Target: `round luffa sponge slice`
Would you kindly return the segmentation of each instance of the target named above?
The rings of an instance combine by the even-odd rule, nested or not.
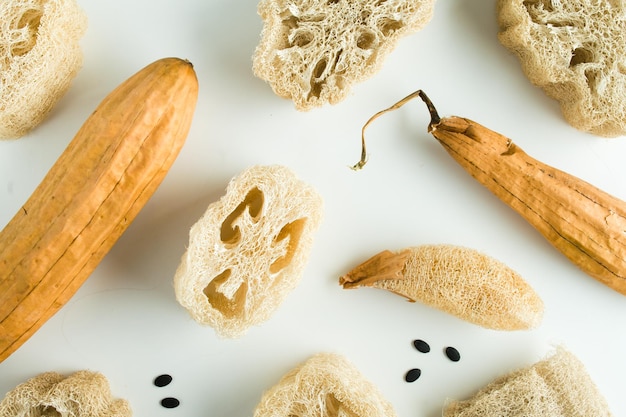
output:
[[[283,376],[280,381],[263,395],[254,412],[254,417],[292,417],[296,416],[317,417],[397,417],[392,404],[384,398],[378,388],[370,381],[365,378],[355,366],[342,356],[334,353],[318,353],[293,369]]]
[[[497,9],[500,42],[519,57],[523,71],[530,81],[559,102],[564,116],[568,123],[579,130],[606,137],[626,135],[626,3],[607,0],[498,0]]]
[[[529,367],[514,371],[495,380],[466,401],[452,401],[444,408],[443,417],[589,417],[608,417],[612,416],[607,403],[592,380],[581,361],[563,347],[558,347],[553,355]]]
[[[347,96],[353,85],[370,77],[379,70],[385,57],[391,52],[402,37],[420,29],[429,22],[433,14],[434,0],[363,0],[359,1],[345,0],[260,0],[257,11],[264,21],[260,42],[253,57],[253,69],[256,76],[268,82],[277,96],[292,99],[297,110],[308,110],[328,103],[336,104]]]
[[[23,136],[43,121],[49,112],[65,93],[82,65],[82,52],[78,43],[87,28],[87,18],[74,0],[3,0],[0,4],[0,139],[15,139]]]
[[[74,417],[132,417],[132,411],[128,402],[122,399],[116,399],[112,397],[108,381],[101,373],[84,370],[66,376],[53,372],[48,372],[38,375],[19,385],[6,394],[5,398],[0,402],[0,416],[41,417],[45,416]]]
[[[321,224],[323,213],[323,201],[321,195],[310,185],[299,179],[291,169],[280,165],[254,165],[243,171],[229,182],[225,195],[211,204],[189,231],[189,243],[174,276],[174,287],[177,300],[199,324],[212,326],[219,336],[231,338],[243,336],[250,328],[269,319],[299,282],[304,272],[314,241],[314,236]]]

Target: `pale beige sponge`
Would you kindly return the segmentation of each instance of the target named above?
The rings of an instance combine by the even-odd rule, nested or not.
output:
[[[403,37],[421,29],[433,18],[434,0],[270,0],[261,0],[258,4],[258,12],[264,23],[260,40],[253,57],[253,70],[255,75],[269,83],[276,95],[292,100],[298,110],[304,111],[330,103],[335,104],[345,99],[354,85],[371,77],[379,71],[385,59]]]
[[[307,263],[314,241],[314,236],[321,223],[323,214],[323,200],[315,189],[298,178],[291,169],[280,165],[254,165],[230,180],[224,196],[210,205],[202,216],[192,227],[189,233],[189,243],[174,277],[174,286],[177,300],[201,324],[212,326],[218,335],[231,338],[242,336],[250,327],[267,321],[299,282]]]
[[[531,83],[542,88],[546,94],[558,101],[566,121],[576,129],[605,137],[614,137],[626,134],[626,3],[620,1],[602,0],[497,0],[497,17],[499,24],[499,41],[518,57],[523,71]]]
[[[376,385],[365,377],[354,365],[341,355],[334,353],[318,353],[294,368],[283,376],[277,384],[264,393],[252,416],[254,417],[396,417],[395,411],[391,403],[385,399]]]
[[[35,376],[11,390],[0,403],[0,416],[39,417],[51,416],[64,417],[131,417],[133,413],[127,400],[115,398],[112,395],[108,381],[104,375],[100,373],[86,370],[81,370],[66,376],[56,372],[46,372]]]
[[[0,139],[16,139],[22,137],[42,122],[57,103],[65,94],[83,64],[83,54],[79,43],[87,28],[87,18],[75,0],[3,0],[0,4]]]
[[[608,417],[612,416],[607,402],[588,373],[585,366],[574,354],[560,345],[551,356],[528,367],[513,371],[495,380],[476,393],[472,398],[462,401],[450,401],[444,408],[443,417],[591,417]]]
[[[340,278],[339,282],[345,289],[368,287],[383,289],[402,296],[413,302],[419,302],[453,315],[468,322],[487,328],[497,330],[527,330],[538,326],[543,318],[544,304],[539,296],[522,276],[502,262],[475,249],[455,245],[441,244],[433,244],[410,247],[399,251],[383,251],[367,260]]]

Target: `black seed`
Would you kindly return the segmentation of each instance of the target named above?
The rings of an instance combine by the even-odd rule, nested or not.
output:
[[[169,408],[169,409],[178,407],[180,403],[181,402],[177,399],[172,397],[168,397],[161,400],[161,405],[165,408]]]
[[[458,350],[453,347],[448,347],[444,350],[446,355],[451,361],[456,362],[460,361],[460,354]]]
[[[154,384],[158,387],[162,387],[167,386],[170,382],[171,384],[173,377],[167,374],[163,374],[161,375],[160,375],[154,379]]]
[[[416,368],[410,370],[406,373],[405,378],[406,382],[415,382],[421,375],[421,370]]]
[[[418,339],[413,341],[413,344],[416,349],[420,352],[424,353],[428,353],[430,351],[430,347],[428,343],[423,340]]]

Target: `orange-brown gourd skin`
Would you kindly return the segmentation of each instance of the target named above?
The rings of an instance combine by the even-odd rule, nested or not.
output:
[[[198,82],[191,62],[176,58],[163,58],[147,66],[121,84],[106,97],[87,120],[28,200],[0,233],[0,361],[4,360],[19,347],[70,299],[129,225],[160,184],[183,146],[190,127],[198,95]]]
[[[466,171],[503,201],[520,214],[544,236],[549,242],[586,273],[620,293],[626,295],[626,203],[578,178],[547,165],[529,156],[509,139],[473,121],[459,117],[449,117],[431,122],[429,130],[445,149]]]

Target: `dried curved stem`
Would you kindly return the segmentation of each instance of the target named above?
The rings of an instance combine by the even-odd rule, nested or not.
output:
[[[436,109],[426,94],[421,90],[417,90],[402,99],[391,106],[374,114],[364,125],[362,128],[362,135],[361,133],[362,145],[361,156],[360,161],[351,167],[354,170],[361,170],[367,162],[367,153],[365,139],[365,131],[369,124],[382,115],[388,112],[399,109],[402,106],[416,97],[420,97],[427,105],[431,118],[429,126],[429,132],[431,127],[439,123],[441,120]]]

